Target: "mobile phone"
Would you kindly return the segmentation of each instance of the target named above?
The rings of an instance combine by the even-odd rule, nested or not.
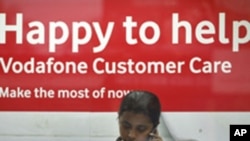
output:
[[[157,132],[156,128],[153,128],[150,133],[149,132],[148,140],[146,141],[152,141],[153,137],[153,136],[149,134],[157,134],[155,133]]]

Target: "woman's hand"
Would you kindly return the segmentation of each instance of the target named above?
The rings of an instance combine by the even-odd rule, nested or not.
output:
[[[149,135],[150,137],[149,136],[149,141],[163,141],[161,137],[159,135],[157,131],[155,132],[157,133],[150,133]]]

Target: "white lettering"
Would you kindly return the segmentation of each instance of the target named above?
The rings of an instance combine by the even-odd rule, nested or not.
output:
[[[200,43],[207,44],[213,43],[214,42],[214,38],[212,37],[208,38],[205,38],[201,35],[215,34],[215,30],[214,26],[211,22],[207,21],[203,21],[201,22],[200,22],[197,26],[195,31],[197,39]],[[205,29],[203,28],[206,27]]]
[[[245,136],[243,135],[247,133],[247,130],[245,129],[236,129],[234,135],[235,136]]]
[[[22,41],[23,36],[22,38],[23,30],[23,14],[19,14],[21,13],[17,14],[16,15],[16,25],[6,25],[6,14],[0,14],[0,42],[1,44],[5,44],[6,42],[6,33],[7,31],[11,31],[16,32],[16,43],[18,44],[22,44],[23,40]]]
[[[73,33],[72,38],[73,36],[72,40],[73,44],[72,42],[72,52],[79,52],[79,47],[77,46],[82,45],[88,43],[90,41],[92,34],[91,30],[91,26],[86,22],[73,22]],[[85,36],[83,38],[79,39],[79,29],[82,28],[85,30]]]
[[[100,45],[95,47],[94,46],[93,52],[96,53],[103,51],[107,45],[107,44],[109,41],[113,30],[114,24],[114,22],[109,22],[108,25],[105,35],[103,34],[99,24],[98,22],[94,22],[93,25],[97,35],[99,42],[100,40]]]
[[[131,36],[133,35],[132,30],[133,27],[137,27],[137,22],[132,21],[132,16],[128,16],[127,15],[126,20],[127,21],[123,22],[123,27],[125,27],[126,31],[126,42],[131,45],[136,44],[137,44],[137,39],[135,39]]]
[[[225,21],[225,13],[220,13],[219,16],[219,41],[224,44],[229,43],[229,39],[225,37],[225,32],[226,34],[225,29],[226,28],[225,24],[226,26]]]
[[[194,57],[190,60],[189,67],[191,72],[195,74],[203,73],[206,74],[217,73],[221,72],[227,74],[227,73],[231,73],[232,66],[231,62],[227,61],[204,61],[199,57]]]
[[[0,87],[0,98],[31,98],[31,90],[25,89],[21,89],[23,88],[18,87],[15,89],[11,89],[8,87],[4,88]]]
[[[173,15],[172,26],[173,26],[172,29],[172,40],[173,44],[178,44],[179,42],[179,29],[180,27],[184,27],[186,32],[186,43],[188,44],[192,43],[192,29],[191,24],[187,21],[180,21],[179,23],[179,14],[174,13]]]
[[[159,61],[152,61],[146,62],[140,61],[136,62],[131,59],[129,59],[125,61],[114,62],[106,61],[105,59],[101,58],[96,58],[93,62],[93,71],[97,74],[143,74],[159,74],[170,73],[168,74],[181,73],[182,71],[182,69],[185,63],[184,61],[180,61],[176,62],[172,61],[165,62]]]
[[[248,43],[250,40],[250,22],[243,20],[241,21],[234,21],[233,24],[233,40],[232,42],[233,46],[232,48],[233,52],[238,52],[239,50],[239,44],[241,44]],[[240,32],[239,34],[240,27],[244,28],[246,29],[246,33],[244,37],[240,37]]]
[[[56,50],[56,45],[59,45],[65,43],[69,35],[69,30],[67,24],[63,22],[59,21],[57,22],[50,22],[49,27],[50,34],[49,39],[49,52],[55,52]],[[56,33],[57,30],[61,30],[62,34],[60,38],[57,38]]]
[[[12,72],[16,74],[25,73],[29,74],[38,73],[38,74],[51,73],[61,74],[63,73],[70,74],[68,73],[76,74],[74,73],[86,74],[88,69],[88,66],[86,62],[81,62],[77,63],[73,61],[68,61],[64,62],[60,61],[54,61],[56,60],[52,57],[48,58],[46,62],[40,61],[36,61],[34,57],[31,57],[30,60],[29,60],[25,62],[18,61],[14,61],[13,57],[10,57],[6,62],[1,56],[0,58],[0,64],[2,69],[4,73],[8,73]]]
[[[40,22],[36,21],[37,22],[33,22],[29,23],[29,27],[31,28],[36,27],[36,29],[34,29],[28,32],[27,35],[27,41],[31,44],[44,44],[45,42],[45,29],[44,25]]]
[[[158,25],[154,22],[150,21],[143,23],[140,28],[139,30],[139,34],[143,43],[150,45],[156,43],[158,40],[160,36],[160,29]],[[150,40],[146,35],[146,30],[150,27],[152,28],[154,32],[152,37]]]

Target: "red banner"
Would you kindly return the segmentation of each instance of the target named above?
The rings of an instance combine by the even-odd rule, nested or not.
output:
[[[248,0],[243,2],[221,0],[211,1],[168,1],[164,0],[156,1],[137,1],[117,1],[113,0],[101,1],[97,0],[91,1],[64,0],[58,1],[19,1],[1,0],[0,6],[0,111],[117,111],[121,99],[129,90],[141,89],[154,92],[159,96],[164,111],[250,111],[250,74],[250,55],[250,13]]]

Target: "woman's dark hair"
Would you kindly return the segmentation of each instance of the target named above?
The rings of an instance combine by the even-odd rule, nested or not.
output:
[[[154,94],[150,92],[146,91],[131,91],[124,97],[121,103],[120,108],[118,113],[119,117],[126,111],[137,113],[141,113],[146,115],[150,118],[152,122],[154,127],[156,127],[159,123],[160,114],[161,110],[161,106],[158,97]]]

